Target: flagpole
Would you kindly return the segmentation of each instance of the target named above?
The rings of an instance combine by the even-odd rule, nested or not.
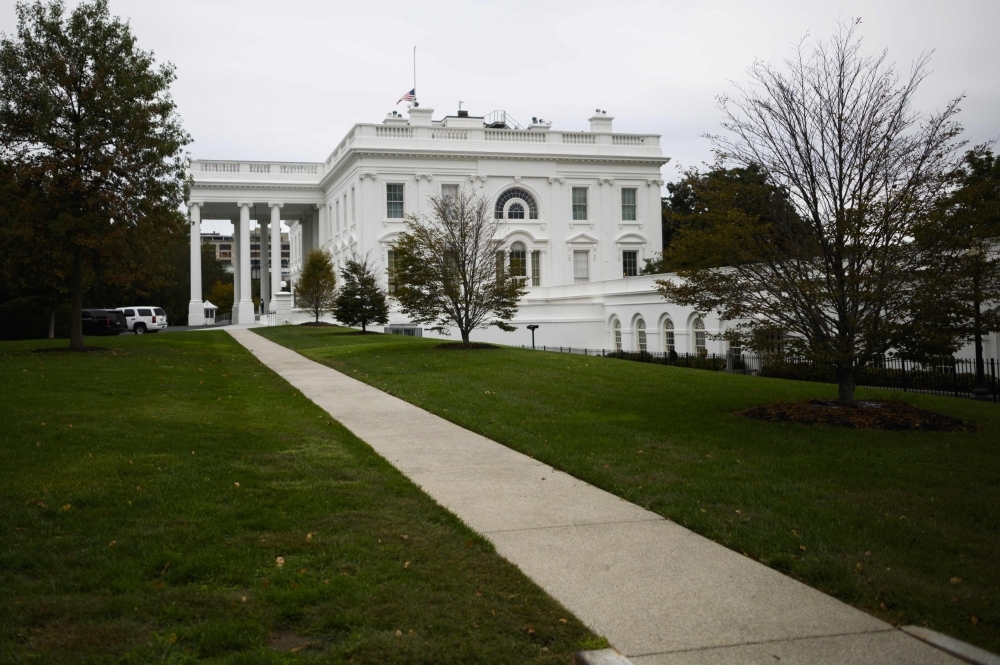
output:
[[[414,46],[413,51],[413,81],[414,101],[416,104],[416,46]]]

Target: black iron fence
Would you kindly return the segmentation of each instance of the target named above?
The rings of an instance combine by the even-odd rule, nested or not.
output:
[[[832,383],[837,383],[836,371],[832,364],[823,363],[777,355],[739,353],[715,354],[685,354],[658,352],[634,352],[568,347],[540,346],[536,350],[613,358],[664,365],[786,379]],[[894,357],[885,357],[859,370],[856,377],[856,385],[863,387],[871,387],[959,397],[971,397],[977,386],[975,360],[949,357],[921,363]],[[995,403],[1000,401],[1000,365],[993,359],[984,361],[984,398]]]

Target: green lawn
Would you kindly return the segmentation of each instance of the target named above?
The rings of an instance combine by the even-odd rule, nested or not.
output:
[[[65,341],[0,343],[0,469],[0,662],[77,663],[340,663],[568,663],[572,650],[604,644],[459,521],[427,497],[364,444],[248,354],[223,331],[88,340],[114,350],[82,354],[28,352],[36,347],[65,346]]]
[[[777,401],[835,397],[836,386],[750,377],[608,359],[514,349],[460,351],[435,349],[436,341],[392,336],[347,336],[337,330],[287,326],[256,330],[262,335],[658,513],[893,623],[924,625],[1000,653],[1000,405],[950,398],[860,390],[860,396],[896,398],[973,421],[982,427],[977,433],[911,433],[864,431],[751,421],[735,413],[750,406]]]

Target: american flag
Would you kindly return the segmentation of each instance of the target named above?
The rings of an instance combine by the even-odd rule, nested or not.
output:
[[[397,102],[397,104],[403,101],[415,101],[415,89],[411,89],[411,90],[403,95]]]

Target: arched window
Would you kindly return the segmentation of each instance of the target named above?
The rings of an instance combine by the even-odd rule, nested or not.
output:
[[[647,352],[647,340],[646,325],[643,319],[639,319],[636,324],[637,334],[637,342],[638,350],[641,354]]]
[[[698,355],[704,355],[707,353],[706,348],[706,334],[703,320],[699,317],[693,322],[695,351]]]
[[[495,218],[500,219],[505,218],[505,207],[510,200],[515,199],[520,200],[516,203],[512,203],[507,210],[507,218],[512,219],[524,219],[524,207],[527,206],[529,219],[538,219],[538,212],[537,205],[533,196],[528,192],[521,188],[515,187],[505,191],[497,198],[495,208]],[[514,217],[516,211],[520,213],[520,217]]]
[[[524,243],[517,241],[512,244],[510,251],[510,270],[513,277],[526,277],[526,247]]]
[[[672,319],[668,318],[664,320],[663,329],[664,351],[668,354],[675,351],[674,325]]]
[[[621,324],[619,320],[615,319],[613,326],[614,340],[614,347],[615,352],[622,352],[622,339]]]

